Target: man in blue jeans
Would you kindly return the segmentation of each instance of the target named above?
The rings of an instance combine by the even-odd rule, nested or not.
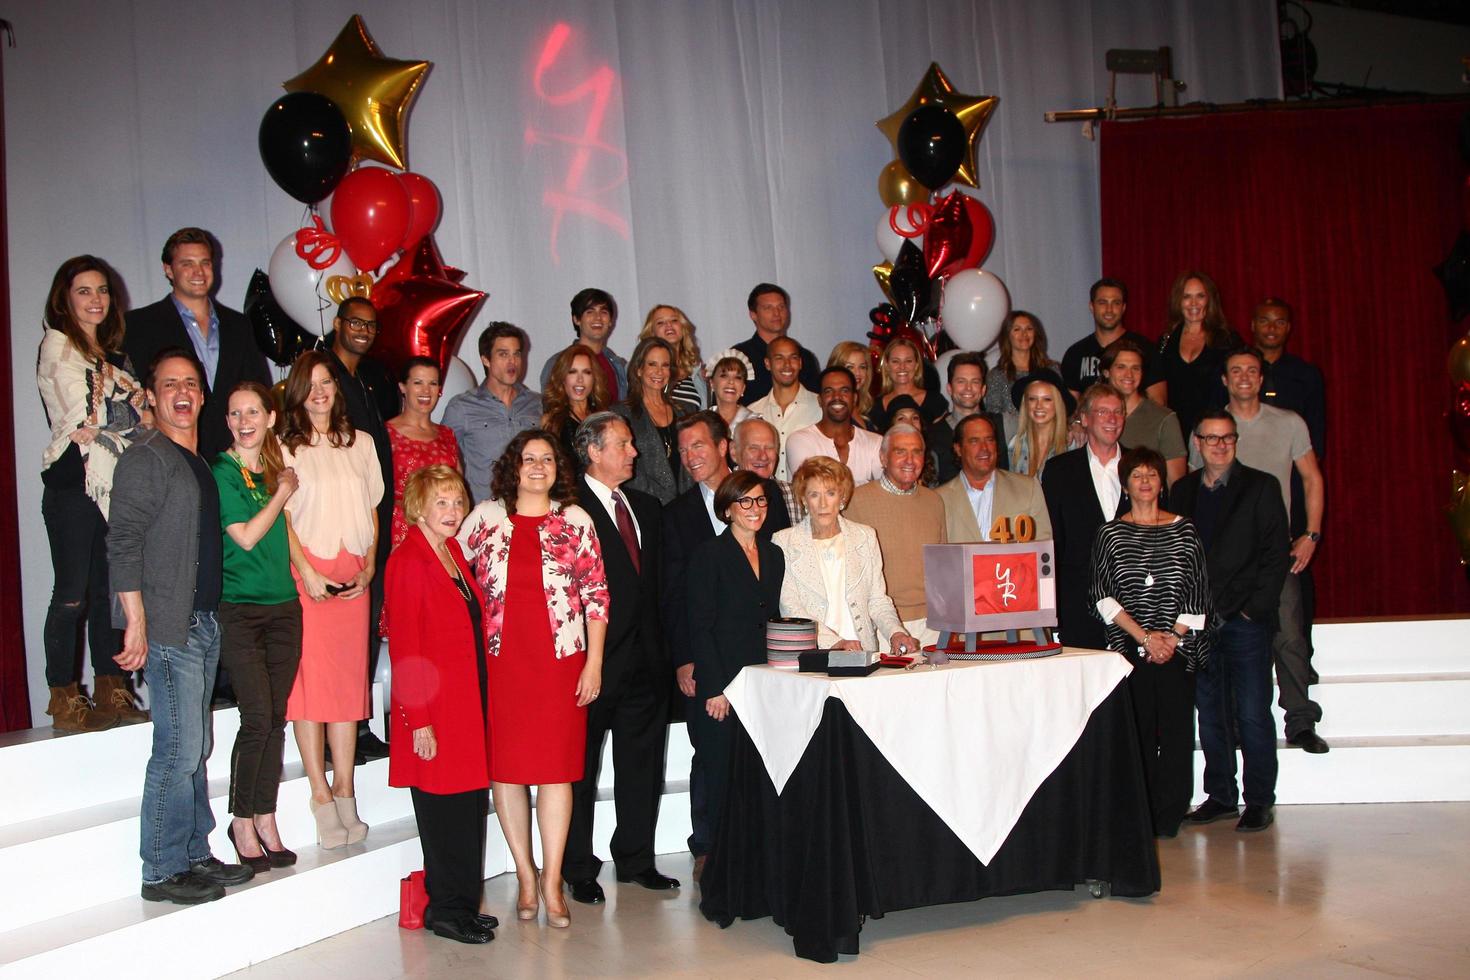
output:
[[[1174,510],[1194,520],[1205,550],[1215,616],[1214,645],[1209,667],[1198,674],[1195,687],[1200,741],[1205,757],[1204,787],[1209,797],[1186,818],[1189,823],[1202,824],[1237,817],[1238,793],[1233,733],[1237,733],[1242,757],[1245,810],[1235,829],[1254,833],[1273,824],[1277,769],[1275,724],[1271,714],[1272,686],[1272,644],[1282,586],[1291,562],[1287,516],[1278,479],[1236,460],[1237,424],[1229,413],[1215,410],[1202,416],[1192,436],[1204,467],[1180,479],[1170,491]]]
[[[123,649],[116,659],[126,672],[142,669],[149,693],[154,729],[141,806],[142,898],[191,905],[224,897],[224,886],[246,883],[254,874],[249,867],[221,862],[210,854],[208,836],[215,825],[207,790],[206,762],[212,747],[211,701],[220,648],[216,614],[221,594],[222,544],[218,491],[208,464],[197,455],[198,418],[204,399],[204,372],[194,353],[178,347],[160,350],[144,374],[148,400],[156,427],[136,440],[118,461],[114,480],[108,551],[112,587],[116,595],[113,624],[125,628]]]

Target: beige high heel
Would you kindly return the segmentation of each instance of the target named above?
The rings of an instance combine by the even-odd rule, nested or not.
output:
[[[570,928],[570,919],[569,910],[560,889],[556,889],[558,898],[562,904],[562,910],[560,914],[554,912],[545,891],[543,877],[538,875],[538,890],[542,901],[546,906],[546,913],[547,923],[551,928],[562,929]]]
[[[532,894],[532,898],[529,904],[522,903],[519,899],[519,894],[516,908],[516,914],[519,921],[534,921],[539,913],[540,882],[538,873],[536,887]]]
[[[325,849],[335,849],[344,846],[348,841],[348,831],[343,825],[341,818],[335,805],[319,804],[313,798],[309,798],[309,808],[316,822],[318,844]]]
[[[355,797],[334,797],[333,802],[340,821],[346,832],[345,844],[357,844],[366,838],[370,826],[360,819],[356,806]]]

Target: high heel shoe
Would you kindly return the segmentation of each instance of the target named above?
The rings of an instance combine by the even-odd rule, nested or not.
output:
[[[269,871],[272,866],[271,860],[265,851],[264,846],[259,844],[263,852],[260,856],[249,857],[242,854],[236,839],[232,823],[227,830],[227,838],[234,848],[239,863],[249,867],[255,873],[261,873]]]
[[[340,820],[346,831],[346,843],[353,844],[360,842],[367,836],[370,826],[360,819],[356,806],[355,797],[334,797],[334,803]]]
[[[530,904],[523,903],[518,895],[516,910],[517,919],[521,921],[533,921],[537,918],[539,911],[539,901],[540,885],[538,876],[536,888],[532,893]]]
[[[296,863],[298,858],[296,853],[282,846],[280,850],[273,850],[262,833],[261,828],[257,823],[254,828],[262,849],[269,860],[272,868],[282,868],[292,866]],[[272,823],[272,836],[278,836],[279,832]]]
[[[348,841],[348,832],[335,805],[319,804],[312,797],[309,801],[309,808],[316,822],[318,844],[324,849],[335,849],[344,846]]]
[[[541,900],[546,906],[546,913],[547,923],[551,928],[564,929],[569,928],[570,924],[569,910],[565,903],[565,899],[560,889],[556,889],[558,899],[562,904],[562,911],[558,913],[554,912],[544,887],[544,876],[538,876],[538,890]]]

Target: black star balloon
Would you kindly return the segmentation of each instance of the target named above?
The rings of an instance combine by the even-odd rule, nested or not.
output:
[[[878,121],[875,125],[890,139],[896,156],[907,165],[911,162],[903,157],[905,144],[912,152],[916,147],[932,153],[936,159],[946,159],[952,154],[960,160],[953,173],[928,185],[933,189],[951,181],[978,188],[977,148],[980,137],[998,102],[998,97],[965,94],[958,92],[937,63],[932,63],[924,77],[907,102],[892,114]],[[957,132],[963,143],[962,152],[948,150],[940,146],[942,139]]]
[[[282,84],[288,92],[311,91],[332,99],[350,125],[353,153],[357,159],[370,159],[404,170],[407,166],[406,133],[409,110],[432,63],[384,57],[359,14],[353,16],[315,65]]]

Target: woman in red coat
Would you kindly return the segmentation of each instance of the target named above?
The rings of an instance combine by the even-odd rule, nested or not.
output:
[[[487,683],[482,594],[455,538],[470,503],[461,474],[444,464],[434,464],[415,473],[406,483],[402,505],[410,527],[404,540],[391,554],[386,569],[385,602],[394,622],[391,650],[393,664],[389,784],[410,788],[424,856],[425,884],[430,899],[424,923],[437,935],[467,943],[485,943],[494,939],[490,917],[479,916],[489,783],[486,738]]]

